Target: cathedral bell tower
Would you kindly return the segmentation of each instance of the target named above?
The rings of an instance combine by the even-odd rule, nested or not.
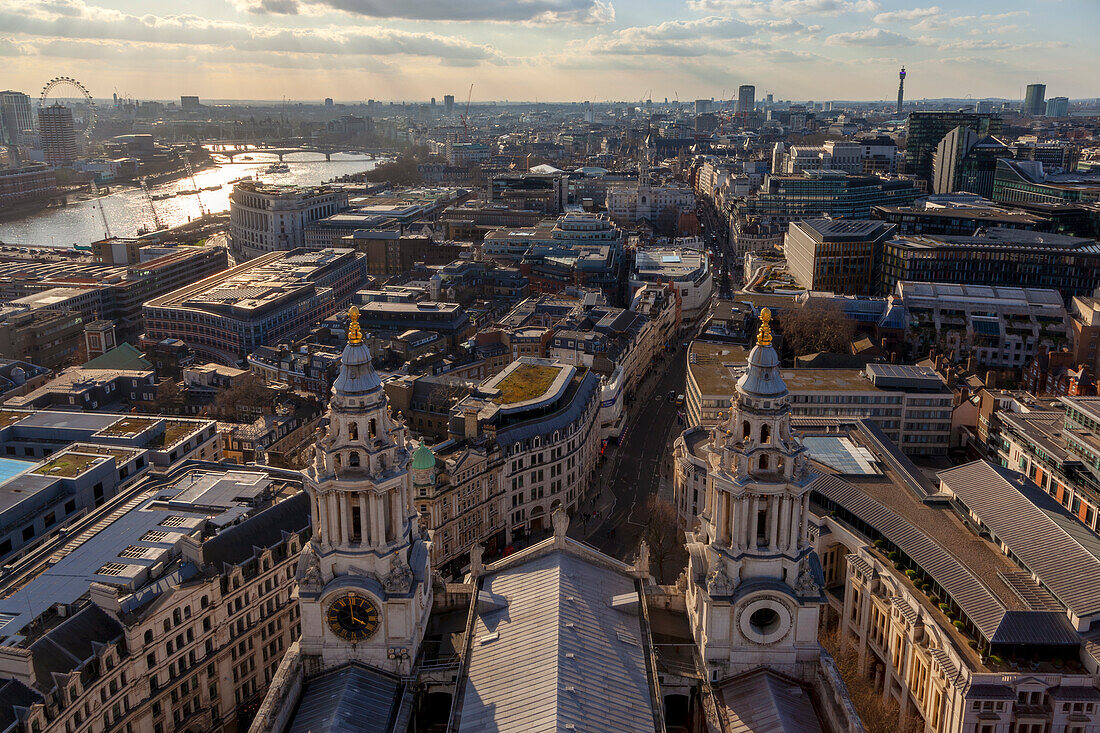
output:
[[[730,410],[713,429],[707,449],[708,475],[701,524],[689,546],[687,605],[697,646],[715,679],[764,665],[799,676],[805,663],[815,663],[820,653],[817,635],[822,594],[820,565],[808,542],[809,486],[813,478],[802,445],[791,435],[789,395],[780,373],[778,356],[772,345],[769,310],[763,309],[757,342],[748,356],[748,367],[737,383]]]
[[[327,431],[320,434],[314,449],[313,461],[303,472],[304,486],[311,499],[313,536],[302,552],[298,570],[302,621],[301,654],[319,661],[318,672],[352,661],[404,675],[411,669],[422,639],[433,597],[427,544],[421,537],[413,508],[405,425],[389,417],[386,396],[359,327],[357,308],[350,308],[348,342],[342,353],[339,375],[331,391]]]

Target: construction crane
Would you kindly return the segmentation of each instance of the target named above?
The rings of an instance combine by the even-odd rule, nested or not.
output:
[[[150,208],[152,214],[154,226],[154,231],[159,231],[166,228],[162,220],[158,214],[151,194],[148,185],[146,177],[140,177],[140,184],[143,194]]]
[[[192,184],[192,188],[196,191],[196,198],[200,211],[200,217],[206,217],[208,213],[201,199],[201,191],[195,180],[193,169],[188,156],[184,154],[183,159],[186,171]]]
[[[102,196],[94,179],[90,181],[90,188],[94,198],[93,206],[98,208],[103,223],[105,235],[105,239],[110,239],[112,236],[104,210],[100,198]]]
[[[472,99],[472,91],[474,87],[474,83],[471,83],[465,108],[465,112],[461,116],[461,120],[464,130],[468,131],[468,122],[471,99]]]

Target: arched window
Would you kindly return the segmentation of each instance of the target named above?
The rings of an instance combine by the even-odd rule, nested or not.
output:
[[[373,417],[369,422],[369,431],[370,437],[376,437],[376,421]]]
[[[760,443],[770,443],[770,427],[766,424],[762,424],[760,430]]]
[[[765,455],[761,455],[759,462],[759,468],[762,470],[768,470],[769,466],[769,458],[767,454],[763,454]]]
[[[334,459],[335,468],[339,470],[342,466],[342,460],[341,455],[337,452]]]
[[[358,467],[360,464],[360,458],[358,452],[352,451],[349,455],[349,467]]]
[[[357,422],[353,421],[349,423],[349,436],[350,440],[358,440],[359,436],[358,431],[358,427]]]
[[[751,428],[750,424],[747,420],[743,422],[742,430],[743,434],[743,439],[749,439],[751,436]]]
[[[150,630],[146,630],[144,634],[144,643],[149,644],[153,642],[153,632]]]

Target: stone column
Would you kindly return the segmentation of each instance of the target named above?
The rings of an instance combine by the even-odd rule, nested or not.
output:
[[[372,547],[380,548],[386,545],[385,535],[385,525],[380,495],[371,492],[370,497],[370,508],[372,527]]]
[[[361,527],[360,547],[369,547],[372,534],[370,530],[371,526],[368,508],[368,492],[361,492],[359,495],[359,512]]]
[[[759,511],[760,495],[752,495],[751,510],[748,520],[748,540],[747,547],[751,549],[757,548],[757,534]]]
[[[390,491],[391,501],[391,510],[393,526],[393,534],[395,539],[399,539],[402,535],[404,522],[401,499],[398,489],[394,489]]]
[[[744,529],[743,525],[744,521],[745,505],[744,499],[740,497],[734,499],[731,495],[732,505],[732,537],[731,548],[738,550],[744,548]]]
[[[807,520],[809,512],[809,502],[810,492],[808,491],[802,495],[801,508],[801,513],[799,525],[798,546],[801,547],[807,540]]]
[[[320,497],[318,493],[311,491],[310,494],[311,521],[315,535],[321,544],[327,543],[327,535],[321,523],[322,514],[320,511]]]
[[[779,541],[779,549],[784,550],[788,549],[790,545],[790,518],[793,500],[792,497],[786,495],[780,498]]]
[[[726,492],[719,493],[719,509],[715,518],[717,526],[716,539],[718,544],[729,545],[729,539],[730,505],[729,496]]]
[[[779,509],[779,505],[780,497],[774,495],[768,498],[767,521],[769,550],[773,552],[776,550],[778,541]]]
[[[839,646],[842,653],[846,650],[848,644],[849,634],[848,629],[852,608],[852,599],[853,595],[852,579],[850,575],[850,565],[845,558],[844,563],[844,591],[843,604],[841,612],[842,617],[838,626],[839,632]]]
[[[327,517],[326,525],[329,533],[328,541],[329,547],[339,544],[336,502],[335,490],[329,490],[326,495]]]
[[[345,492],[340,491],[337,496],[337,500],[339,508],[339,519],[341,538],[341,544],[345,546],[349,546],[351,541],[349,495]]]
[[[785,529],[788,539],[788,548],[797,552],[799,548],[799,538],[800,524],[802,516],[801,505],[801,501],[792,496],[789,497],[790,507],[790,514],[789,523]]]

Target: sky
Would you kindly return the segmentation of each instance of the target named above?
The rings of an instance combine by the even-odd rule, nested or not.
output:
[[[173,99],[184,93],[212,99],[315,101],[329,96],[342,103],[366,100],[421,101],[453,93],[461,105],[473,84],[472,100],[551,101],[729,98],[740,84],[755,84],[758,98],[771,91],[778,100],[891,100],[896,97],[898,68],[907,66],[906,99],[959,97],[1020,99],[1028,82],[1047,83],[1047,96],[1100,97],[1099,0],[699,0],[122,0],[0,0],[0,87],[19,89],[34,96],[54,75],[79,78],[97,99],[117,94],[142,99]]]

